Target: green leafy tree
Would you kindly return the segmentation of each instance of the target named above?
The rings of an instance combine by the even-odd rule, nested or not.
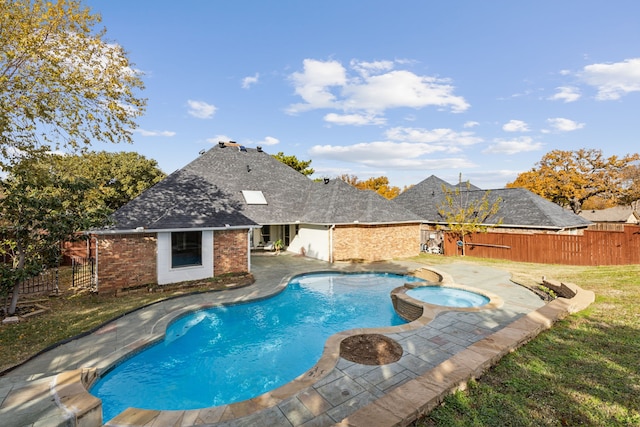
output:
[[[514,182],[507,184],[507,187],[520,187],[525,188],[561,206],[571,208],[574,213],[580,213],[584,203],[590,199],[611,200],[624,200],[625,195],[630,196],[633,192],[633,186],[629,185],[625,173],[631,175],[632,167],[640,160],[640,154],[629,154],[622,157],[612,156],[606,159],[601,150],[595,149],[581,149],[576,151],[554,150],[546,154],[542,158],[532,170],[520,174]]]
[[[502,198],[492,198],[490,190],[484,191],[475,190],[471,192],[471,185],[469,181],[463,183],[460,176],[459,185],[452,189],[443,186],[444,199],[438,207],[438,213],[443,217],[447,224],[448,229],[456,235],[462,243],[462,255],[465,255],[465,236],[472,233],[483,232],[487,232],[489,228],[500,225],[502,221],[501,218],[492,220],[498,213],[502,202]]]
[[[94,27],[101,19],[99,15],[91,14],[88,8],[82,8],[78,0],[0,0],[0,168],[5,169],[25,155],[33,156],[60,149],[84,149],[94,141],[111,142],[132,142],[132,131],[136,126],[135,119],[143,113],[146,101],[137,97],[136,92],[143,87],[139,72],[133,68],[121,46],[104,41],[105,31],[94,32]]]
[[[4,295],[12,291],[12,298],[8,309],[9,314],[15,313],[19,295],[19,285],[22,280],[36,275],[48,266],[57,265],[60,245],[63,240],[71,239],[74,233],[103,223],[107,212],[99,209],[86,211],[84,199],[92,185],[90,181],[84,178],[71,178],[67,173],[46,164],[39,158],[24,158],[12,168],[11,174],[0,182],[0,253],[12,261],[8,264],[0,263],[0,292]]]
[[[278,152],[278,153],[272,156],[281,162],[287,165],[306,176],[312,175],[315,172],[314,169],[309,167],[312,161],[308,160],[309,161],[298,160],[296,156],[292,155],[286,155],[282,152]]]
[[[85,198],[87,209],[97,208],[105,208],[111,211],[116,210],[165,177],[164,173],[159,169],[156,161],[134,152],[122,152],[114,153],[103,151],[99,152],[88,152],[80,155],[60,156],[52,156],[45,161],[60,171],[65,171],[69,176],[85,179],[93,184],[92,188],[88,189]]]

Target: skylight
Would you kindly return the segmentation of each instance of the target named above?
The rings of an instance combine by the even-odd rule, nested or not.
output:
[[[250,205],[266,205],[267,203],[266,199],[262,191],[246,190],[241,190],[246,203]]]

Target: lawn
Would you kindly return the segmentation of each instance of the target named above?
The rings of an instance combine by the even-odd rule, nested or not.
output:
[[[568,317],[523,347],[507,356],[466,390],[449,396],[437,409],[413,424],[413,427],[456,426],[640,426],[640,265],[588,267],[532,264],[468,258],[464,261],[496,267],[510,271],[515,282],[528,286],[537,286],[542,276],[560,281],[571,282],[596,293],[596,301],[587,310]],[[429,263],[451,262],[456,259],[430,256],[420,258]]]
[[[640,265],[626,266],[582,267],[536,264],[431,255],[423,255],[415,259],[428,265],[456,262],[476,263],[506,270],[512,273],[514,282],[531,287],[538,287],[541,277],[573,283],[596,293],[596,302],[587,309],[562,321],[517,351],[507,356],[465,391],[449,396],[442,405],[422,419],[414,423],[413,427],[448,426],[640,426]],[[0,372],[55,343],[90,330],[113,318],[146,304],[187,292],[221,288],[221,283],[204,283],[194,288],[176,288],[163,292],[139,292],[118,297],[65,293],[47,302],[51,310],[22,323],[0,326]]]

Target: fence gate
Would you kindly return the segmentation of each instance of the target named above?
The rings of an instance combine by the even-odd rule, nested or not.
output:
[[[96,289],[95,262],[95,258],[90,258],[72,257],[72,288],[80,288],[89,289],[95,291]]]

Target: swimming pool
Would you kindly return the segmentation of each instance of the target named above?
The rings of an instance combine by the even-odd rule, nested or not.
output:
[[[487,304],[491,301],[487,296],[466,290],[448,287],[434,286],[424,286],[410,289],[406,291],[407,295],[418,300],[432,304],[449,307],[479,307]]]
[[[193,313],[172,323],[168,329],[164,340],[118,365],[99,380],[91,389],[91,393],[103,401],[103,420],[109,420],[128,407],[165,410],[192,409],[222,405],[252,398],[283,385],[312,368],[321,356],[327,338],[340,331],[357,328],[393,326],[405,323],[394,311],[389,295],[391,290],[408,282],[421,281],[415,277],[383,273],[314,273],[295,277],[280,294],[262,301],[226,306]]]

